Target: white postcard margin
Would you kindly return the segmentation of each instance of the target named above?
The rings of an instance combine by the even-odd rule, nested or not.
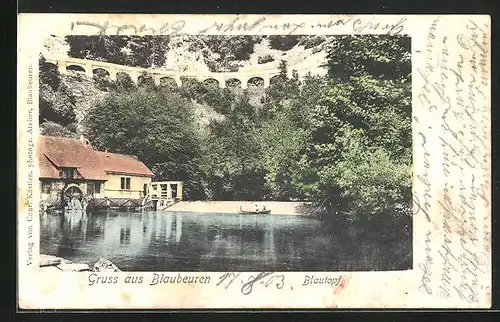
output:
[[[488,15],[183,15],[79,14],[20,14],[18,18],[18,208],[18,307],[25,309],[108,309],[117,308],[140,309],[213,308],[489,308],[491,304],[491,169],[490,104],[491,21]],[[256,282],[249,295],[242,294],[241,283],[255,273],[243,273],[235,283],[227,288],[216,284],[223,273],[178,273],[182,276],[202,276],[206,282],[194,284],[152,284],[155,272],[99,273],[99,276],[117,276],[119,283],[89,285],[90,273],[71,273],[43,274],[38,272],[39,246],[39,189],[36,148],[38,128],[38,56],[44,39],[50,35],[87,34],[122,34],[327,34],[406,34],[412,36],[412,78],[414,169],[414,224],[413,269],[405,271],[365,272],[282,272],[283,285],[279,288],[281,276],[275,280],[272,287],[262,287]],[[333,285],[302,285],[306,275],[332,278]],[[127,284],[123,282],[126,276],[143,276],[142,284]]]

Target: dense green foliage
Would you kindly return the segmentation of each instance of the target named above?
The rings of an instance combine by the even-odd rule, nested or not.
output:
[[[401,37],[373,36],[345,36],[338,39],[329,54],[329,77],[332,81],[313,110],[312,117],[312,133],[313,143],[308,154],[320,177],[319,183],[325,198],[334,195],[338,201],[338,208],[343,209],[352,214],[357,214],[368,209],[374,213],[390,211],[403,205],[408,207],[411,196],[411,144],[410,43],[409,38]]]
[[[325,42],[325,36],[311,36],[307,35],[309,36],[300,36],[298,42],[299,45],[304,46],[305,49],[312,48],[317,46]]]
[[[258,200],[264,197],[263,187],[264,183],[264,170],[262,166],[260,151],[256,143],[256,138],[252,135],[256,125],[256,115],[254,107],[250,105],[246,99],[242,98],[222,122],[215,122],[211,124],[209,133],[205,142],[205,159],[204,166],[208,181],[207,186],[208,195],[213,199],[238,200],[245,199]]]
[[[189,42],[189,46],[188,50],[195,52],[201,52],[205,62],[212,72],[225,71],[236,71],[241,67],[239,62],[248,60],[254,52],[254,45],[260,42],[262,38],[261,36],[250,36],[248,35],[242,36],[209,35],[211,36],[189,36],[185,40]]]
[[[104,61],[112,63],[145,68],[165,65],[166,57],[165,53],[170,49],[170,38],[166,36],[117,36],[105,35],[96,37],[92,36],[70,35],[65,38],[70,48],[68,53],[71,57]],[[262,40],[260,36],[215,36],[184,36],[183,42],[190,45],[185,49],[194,52],[200,52],[211,71],[237,71],[240,66],[237,62],[248,60],[254,51],[254,45]]]
[[[328,54],[328,73],[326,77],[310,76],[300,79],[295,71],[288,77],[288,67],[284,61],[280,65],[281,73],[262,94],[264,98],[258,106],[254,104],[256,92],[234,88],[220,88],[213,84],[185,80],[180,88],[167,84],[157,86],[146,81],[138,87],[124,79],[111,83],[98,77],[94,80],[111,94],[91,111],[86,120],[87,133],[95,147],[116,152],[136,155],[152,169],[158,179],[181,180],[186,182],[186,197],[193,199],[206,198],[218,200],[309,200],[326,207],[324,213],[333,217],[343,214],[347,218],[374,217],[370,215],[408,213],[411,200],[411,89],[410,42],[408,38],[392,36],[344,36],[335,39]],[[208,38],[212,49],[236,59],[246,59],[253,50],[254,38],[243,36],[231,42],[225,37]],[[272,46],[284,50],[298,43],[310,47],[325,42],[323,37],[269,36]],[[210,107],[223,117],[209,121],[209,126],[198,126],[194,103]],[[85,46],[98,46],[101,58],[108,57],[97,40]],[[126,42],[113,50],[128,46]],[[145,61],[137,56],[134,61]],[[43,77],[52,77],[50,72]]]
[[[162,66],[165,62],[165,53],[168,47],[169,40],[169,36],[117,36],[107,35],[97,36],[70,35],[65,38],[70,47],[68,55],[75,58],[98,60],[119,64],[145,68],[157,66]]]
[[[267,54],[267,55],[259,57],[258,60],[258,64],[265,64],[271,62],[273,62],[275,60],[271,55]]]
[[[76,132],[74,128],[72,128],[74,124],[69,124],[71,125],[65,126],[61,125],[61,124],[50,121],[44,121],[44,122],[40,124],[40,134],[50,136],[59,136],[64,137],[77,138],[77,136]]]
[[[268,36],[270,47],[273,49],[281,50],[285,51],[290,49],[294,47],[295,45],[299,43],[299,36],[291,35],[284,36],[278,35],[271,35],[273,36]]]
[[[197,134],[197,128],[193,115],[193,107],[190,101],[176,94],[159,91],[149,88],[139,88],[132,92],[116,92],[110,95],[89,114],[86,120],[88,127],[87,135],[93,144],[95,148],[126,154],[131,154],[136,156],[152,169],[158,179],[167,178],[186,182],[186,193],[193,198],[202,198],[201,181],[199,166],[200,162],[200,140]]]

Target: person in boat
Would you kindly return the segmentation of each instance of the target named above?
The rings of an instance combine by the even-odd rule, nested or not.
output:
[[[255,212],[259,212],[259,208],[257,204],[255,206]]]
[[[265,204],[262,209],[263,212],[267,211],[266,210]]]

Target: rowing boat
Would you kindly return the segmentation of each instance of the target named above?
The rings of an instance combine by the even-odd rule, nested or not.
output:
[[[240,213],[245,214],[270,214],[271,212],[271,210],[267,210],[253,211],[248,211],[240,210]]]

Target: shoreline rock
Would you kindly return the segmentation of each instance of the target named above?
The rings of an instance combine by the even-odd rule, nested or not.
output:
[[[93,266],[93,271],[96,272],[119,272],[121,271],[115,264],[108,260],[104,258],[100,258]]]
[[[55,266],[59,265],[62,261],[62,258],[56,257],[57,256],[46,255],[40,254],[40,258],[39,265],[41,267],[51,266]]]
[[[104,258],[100,258],[97,262],[90,266],[88,263],[74,263],[67,259],[51,255],[44,254],[40,254],[40,258],[39,263],[40,271],[47,272],[51,271],[74,272],[82,272],[86,271],[97,272],[122,272],[115,264],[108,260]]]
[[[83,264],[67,263],[63,263],[65,264],[61,264],[57,265],[57,268],[63,271],[76,272],[86,271],[90,271],[90,268],[88,264]]]

